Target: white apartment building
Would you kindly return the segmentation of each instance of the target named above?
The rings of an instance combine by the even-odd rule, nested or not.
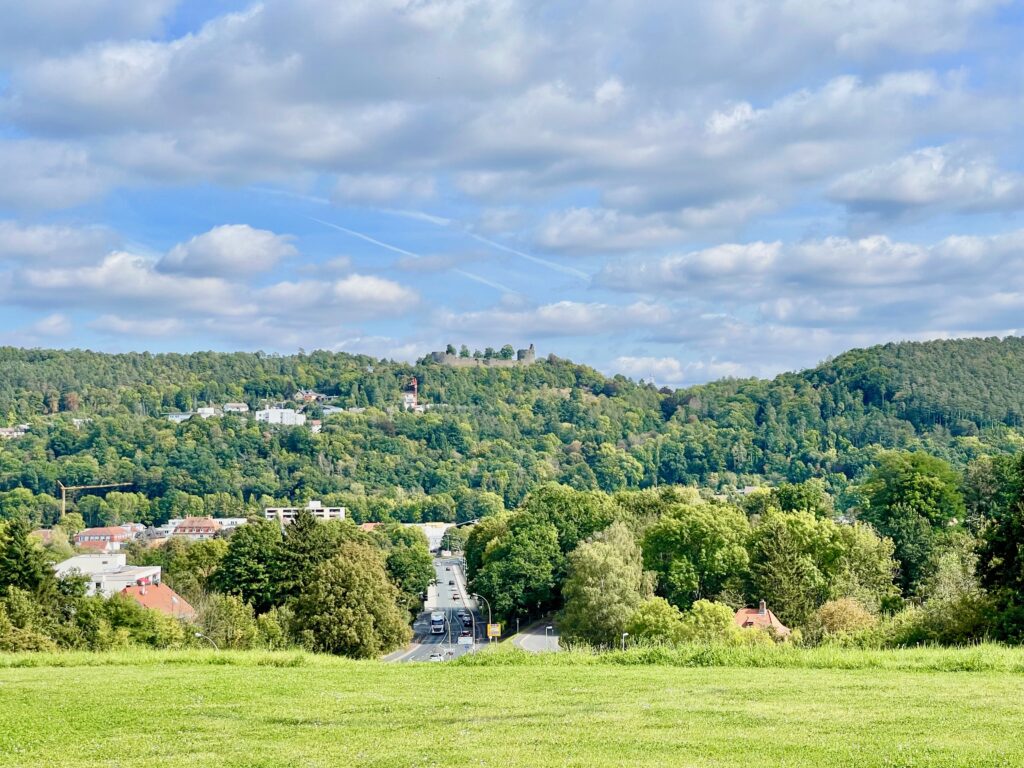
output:
[[[298,426],[304,425],[306,421],[306,416],[290,408],[269,408],[255,411],[255,417],[256,421],[279,425]]]
[[[245,403],[225,403],[223,407],[224,413],[249,413],[249,406]]]
[[[54,566],[56,575],[60,578],[77,573],[85,577],[87,595],[101,594],[105,597],[110,597],[131,586],[143,586],[161,583],[161,566],[127,566],[126,555],[117,552],[109,554],[89,554],[77,555]]]
[[[315,518],[322,521],[339,520],[344,520],[346,515],[346,509],[342,507],[324,507],[319,500],[312,500],[303,508],[295,507],[265,508],[265,515],[267,520],[276,520],[282,525],[292,523],[301,510],[305,509],[311,512]]]

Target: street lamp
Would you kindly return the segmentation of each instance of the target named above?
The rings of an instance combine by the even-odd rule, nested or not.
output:
[[[488,609],[488,625],[492,623],[492,618],[491,607],[489,601],[483,596],[478,594],[474,594],[472,598],[479,600],[483,599]],[[493,640],[490,636],[489,629],[489,625],[488,628],[488,638],[489,642]]]
[[[212,639],[205,635],[201,632],[196,631],[193,635],[197,638],[205,639],[213,646],[214,650],[220,650],[216,644]]]
[[[626,647],[626,640],[629,636],[629,632],[623,632],[621,637],[622,645],[622,651],[625,651]]]
[[[550,650],[550,645],[549,634],[554,629],[552,625],[547,625],[545,628],[545,646]]]

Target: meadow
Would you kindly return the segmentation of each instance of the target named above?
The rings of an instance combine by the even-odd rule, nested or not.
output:
[[[1023,766],[1024,652],[995,646],[973,648],[866,651],[831,649],[642,649],[599,655],[582,652],[530,656],[505,650],[444,664],[384,664],[294,653],[189,651],[0,655],[0,766],[219,766],[598,766],[908,766]]]

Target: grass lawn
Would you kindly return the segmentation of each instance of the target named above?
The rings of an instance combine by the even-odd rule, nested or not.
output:
[[[288,654],[138,653],[93,657],[82,655],[47,660],[0,657],[0,766],[431,766],[887,766],[1024,766],[1024,680],[1018,654],[1001,668],[976,671],[930,670],[914,664],[837,669],[818,665],[693,667],[645,664],[610,664],[564,658],[521,664],[386,664]]]

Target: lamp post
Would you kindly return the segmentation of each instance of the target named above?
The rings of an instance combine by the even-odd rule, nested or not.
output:
[[[548,634],[554,630],[553,625],[547,625],[545,628],[545,647],[550,651],[550,638],[549,640],[550,634]]]
[[[207,641],[213,646],[214,650],[219,650],[219,649],[215,642],[210,638],[202,633],[197,631],[193,634],[197,638],[205,639]]]
[[[473,598],[479,600],[483,599],[488,609],[488,629],[492,622],[492,618],[491,607],[489,601],[484,597],[478,594],[474,594]],[[488,630],[488,640],[489,642],[493,641]]]
[[[622,651],[625,651],[626,647],[626,640],[629,636],[629,632],[623,632],[621,638],[622,647]]]

